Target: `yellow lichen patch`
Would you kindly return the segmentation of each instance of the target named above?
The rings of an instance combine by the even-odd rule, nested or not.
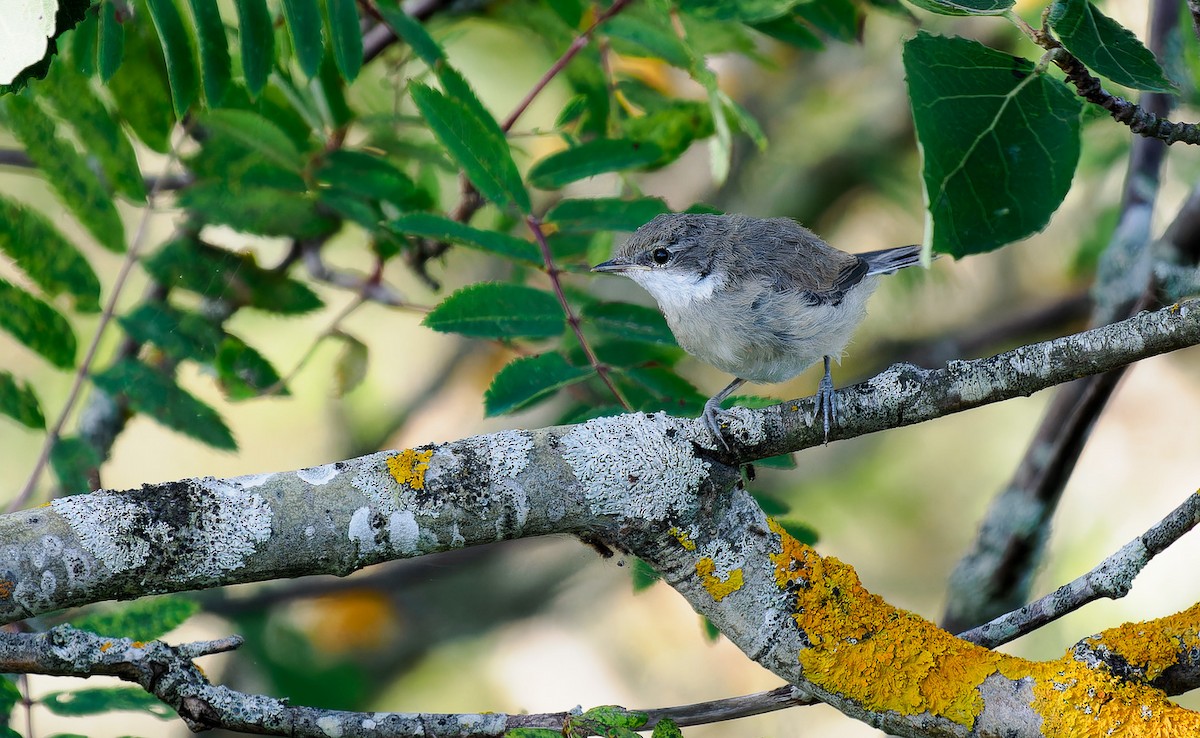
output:
[[[112,648],[113,644],[111,641],[106,641],[100,645],[99,649],[101,653],[105,653]]]
[[[696,544],[689,534],[689,533],[676,527],[672,527],[669,532],[680,544],[685,550],[692,551],[696,550]]]
[[[16,584],[13,580],[5,578],[6,579],[0,579],[0,599],[6,600],[10,598],[15,590]]]
[[[131,644],[132,648],[141,649],[145,648],[145,643],[141,641],[133,641]]]
[[[1095,647],[1103,647],[1120,656],[1131,665],[1145,670],[1145,679],[1152,680],[1160,676],[1164,670],[1178,661],[1178,653],[1200,647],[1200,602],[1179,613],[1143,623],[1129,623],[1107,630],[1088,640]]]
[[[723,579],[716,575],[716,562],[710,557],[705,557],[696,562],[695,568],[702,584],[715,601],[719,602],[732,593],[742,588],[744,582],[742,569],[738,568],[730,571],[728,577]]]
[[[402,452],[387,459],[387,466],[390,473],[397,482],[417,490],[425,489],[425,474],[434,451],[430,449],[418,452],[412,449],[407,449]]]

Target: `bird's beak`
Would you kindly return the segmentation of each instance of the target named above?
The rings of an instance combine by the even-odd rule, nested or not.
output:
[[[591,272],[612,273],[621,273],[629,269],[633,266],[628,260],[621,258],[615,258],[599,264],[591,268]]]

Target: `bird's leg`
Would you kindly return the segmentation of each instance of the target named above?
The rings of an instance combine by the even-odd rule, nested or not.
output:
[[[730,447],[723,437],[719,417],[726,412],[719,405],[735,390],[747,381],[736,377],[732,382],[705,403],[702,415],[705,425],[724,449],[728,451]]]
[[[823,417],[824,443],[828,445],[831,424],[838,424],[838,413],[837,400],[831,375],[831,357],[827,355],[824,358],[824,375],[820,381],[816,398],[818,407]]]

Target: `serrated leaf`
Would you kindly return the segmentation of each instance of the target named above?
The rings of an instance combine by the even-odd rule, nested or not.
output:
[[[655,344],[618,339],[597,341],[592,347],[601,362],[617,367],[631,367],[656,363],[665,366],[673,366],[685,354],[679,347],[662,344]],[[577,348],[573,347],[569,356],[578,363],[583,363],[585,356],[575,354]]]
[[[200,68],[204,97],[208,107],[214,108],[222,103],[231,80],[231,64],[225,30],[217,5],[217,0],[188,0],[194,22],[199,50]]]
[[[421,323],[427,327],[440,332],[451,332],[473,337],[490,338],[548,338],[560,335],[565,327],[565,318],[559,302],[548,292],[519,284],[483,282],[460,289],[446,298],[427,315]]]
[[[623,369],[622,374],[646,388],[661,398],[674,401],[689,409],[703,405],[707,397],[702,394],[689,382],[670,369],[658,366],[636,366]]]
[[[332,335],[343,341],[344,346],[336,361],[334,370],[335,386],[335,394],[340,397],[346,395],[362,383],[367,375],[369,351],[367,344],[353,336],[343,332],[339,331]]]
[[[269,392],[274,395],[284,396],[291,395],[286,386],[280,385],[281,377],[267,359],[260,353],[235,336],[226,336],[220,347],[215,364],[219,382],[228,399],[235,401],[259,397]]]
[[[215,360],[224,335],[219,325],[197,313],[183,311],[164,303],[146,302],[140,304],[133,312],[117,318],[126,334],[136,342],[153,344],[169,356],[178,360],[189,359],[202,363],[210,363]]]
[[[274,55],[274,36],[271,16],[265,0],[238,0],[235,4],[238,17],[238,30],[241,63],[247,90],[252,98],[256,98],[264,88],[272,67]]]
[[[145,0],[158,35],[166,65],[174,113],[177,119],[182,119],[196,98],[198,79],[191,39],[186,30],[179,9],[174,0]]]
[[[99,27],[97,47],[97,65],[101,81],[108,82],[120,67],[124,57],[124,25],[118,21],[116,3],[112,0],[103,0],[99,12]]]
[[[6,371],[0,371],[0,413],[9,417],[29,428],[36,429],[45,429],[45,420],[38,399],[31,386],[27,383],[19,383],[12,374]]]
[[[276,271],[263,269],[250,254],[238,254],[211,246],[185,235],[170,242],[157,253],[143,262],[145,270],[162,284],[192,291],[205,296],[222,298],[238,306],[247,306],[282,314],[301,314],[323,307],[320,298],[304,284]]]
[[[317,0],[282,0],[284,13],[296,56],[302,70],[309,79],[314,78],[318,73],[323,55],[323,45],[321,37],[321,15]]]
[[[1080,151],[1079,128],[1080,102],[1063,83],[1035,71],[1031,62],[1004,54],[970,40],[935,36],[922,32],[905,44],[904,60],[917,135],[923,151],[923,179],[930,222],[926,237],[933,250],[958,256],[989,251],[1041,230],[1068,192]]]
[[[47,180],[71,212],[105,248],[117,252],[125,249],[123,225],[112,199],[104,190],[99,180],[73,146],[57,135],[57,123],[44,113],[27,94],[0,97],[0,105],[11,130],[23,144],[26,152],[48,176]]]
[[[411,86],[412,98],[436,137],[463,169],[466,175],[484,197],[502,207],[513,206],[526,215],[532,208],[529,196],[522,182],[505,139],[496,135],[491,126],[485,124],[468,105],[415,81]]]
[[[427,191],[419,188],[413,180],[386,159],[361,151],[342,149],[329,153],[315,175],[318,181],[376,201],[389,202],[404,210],[427,208],[432,205],[432,199]]]
[[[938,14],[955,16],[976,15],[1001,15],[1014,6],[1016,0],[909,0],[913,5]]]
[[[485,414],[489,417],[512,412],[525,408],[546,399],[557,390],[584,380],[593,375],[591,369],[568,365],[560,353],[547,353],[517,358],[499,371],[484,394]]]
[[[69,621],[72,626],[101,636],[120,637],[145,642],[160,638],[184,623],[200,610],[199,605],[190,597],[169,595],[142,599],[134,602],[102,606]]]
[[[173,379],[134,359],[126,359],[93,376],[93,384],[108,394],[127,398],[132,409],[154,419],[163,425],[218,449],[236,450],[237,446],[230,431],[216,411],[178,386]]]
[[[555,224],[561,231],[586,232],[607,230],[620,231],[634,231],[658,215],[671,212],[665,202],[658,198],[638,198],[629,200],[614,198],[594,198],[590,199],[565,199],[556,204],[546,215],[545,220]]]
[[[681,10],[701,17],[722,20],[734,20],[744,22],[757,22],[770,20],[787,13],[791,8],[806,0],[739,0],[735,3],[724,0],[679,0],[678,5]]]
[[[648,722],[648,716],[644,713],[627,710],[621,707],[612,705],[605,705],[592,708],[584,712],[580,717],[588,720],[592,720],[606,727],[623,728],[638,728]]]
[[[146,193],[143,179],[133,147],[118,122],[97,96],[86,78],[78,74],[68,65],[55,65],[46,79],[37,89],[46,93],[59,117],[69,122],[87,154],[97,162],[112,187],[136,203],[144,202]]]
[[[411,213],[390,221],[387,226],[398,233],[450,241],[507,258],[538,266],[543,266],[542,254],[535,244],[498,231],[485,231],[430,213]]]
[[[355,0],[326,0],[329,19],[329,28],[335,59],[338,69],[345,80],[351,82],[357,77],[363,62],[363,47],[359,16]]]
[[[296,172],[302,171],[304,164],[301,154],[292,140],[278,125],[261,115],[247,110],[223,109],[210,112],[201,117],[201,123],[237,141],[249,149],[259,154],[281,168]]]
[[[57,368],[69,369],[73,367],[76,353],[76,338],[67,320],[50,306],[26,292],[0,279],[0,328],[8,332],[23,344],[41,355]]]
[[[100,282],[89,264],[71,242],[62,235],[49,220],[36,211],[0,197],[0,248],[47,296],[52,297],[65,293],[73,297],[75,310],[82,312],[99,312]]]
[[[650,738],[682,738],[683,735],[678,725],[672,719],[664,717],[659,720],[655,725]]]
[[[163,719],[175,718],[177,713],[156,697],[137,687],[111,687],[83,689],[47,693],[40,698],[39,703],[53,714],[75,717],[96,715],[118,710],[144,712]]]
[[[653,143],[622,139],[597,139],[549,156],[539,161],[529,170],[528,177],[530,184],[541,189],[555,189],[577,180],[608,172],[647,166],[656,162],[663,157],[663,150]]]
[[[174,122],[171,106],[168,77],[162,53],[151,23],[133,21],[122,25],[125,35],[124,61],[110,79],[107,88],[115,99],[119,116],[132,128],[142,142],[154,151],[165,154],[170,148],[170,135]]]
[[[245,186],[231,188],[227,182],[211,181],[194,184],[179,192],[178,201],[182,207],[198,212],[210,223],[222,224],[241,232],[292,238],[314,238],[333,233],[339,225],[335,219],[318,211],[315,200],[308,196],[271,187]]]
[[[1176,87],[1166,76],[1154,56],[1131,31],[1105,15],[1088,0],[1055,0],[1050,9],[1048,22],[1062,44],[1086,65],[1097,73],[1119,84],[1137,89],[1158,92],[1174,92]]]
[[[515,728],[504,733],[505,738],[562,738],[563,734],[562,731],[540,728]]]
[[[643,8],[640,13],[635,6],[608,20],[600,28],[600,32],[614,41],[613,48],[621,54],[638,57],[648,57],[662,60],[671,65],[683,69],[689,68],[692,59],[678,35],[665,19],[661,22],[653,11]]]
[[[433,68],[446,61],[444,52],[420,23],[406,13],[392,0],[381,0],[376,3],[376,7],[385,22],[412,50],[416,55],[430,67]]]
[[[589,324],[612,335],[629,340],[668,345],[677,345],[675,339],[662,314],[657,309],[628,303],[608,302],[589,305],[582,311]]]
[[[63,494],[70,495],[86,493],[99,486],[98,470],[102,461],[96,449],[89,443],[78,437],[60,437],[53,444],[49,458],[49,464],[58,480],[59,486]]]

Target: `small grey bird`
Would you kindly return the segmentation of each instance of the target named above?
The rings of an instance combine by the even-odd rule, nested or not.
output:
[[[621,274],[634,280],[655,298],[680,346],[699,359],[736,377],[731,383],[704,404],[703,421],[723,447],[729,448],[720,430],[721,403],[747,380],[772,384],[788,380],[823,358],[825,371],[817,393],[826,439],[837,412],[829,359],[839,359],[854,330],[865,316],[867,299],[876,286],[876,276],[920,263],[920,246],[911,245],[854,255],[833,248],[812,232],[789,218],[760,219],[742,215],[666,214],[655,217],[624,242],[610,260],[593,267],[591,271]]]

